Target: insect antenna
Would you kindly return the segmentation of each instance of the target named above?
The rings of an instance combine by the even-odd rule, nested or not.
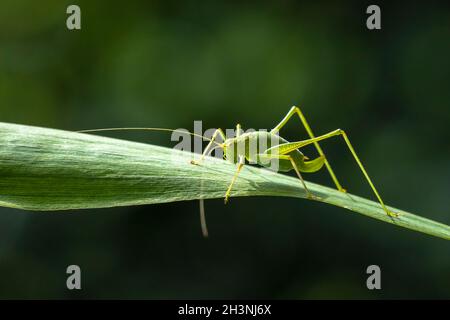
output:
[[[202,138],[208,141],[212,141],[214,143],[219,146],[223,145],[215,141],[202,135],[183,130],[173,129],[164,128],[140,127],[115,127],[113,128],[88,129],[76,131],[76,132],[81,133],[103,132],[112,131],[156,131],[175,132],[183,134],[188,134],[193,136]]]
[[[202,135],[196,134],[188,131],[163,128],[157,128],[135,127],[117,127],[115,128],[109,128],[91,129],[76,131],[79,133],[91,133],[95,132],[118,131],[155,131],[176,132],[185,134],[189,134],[195,137],[199,137],[203,139],[207,140],[216,144],[216,146],[209,151],[208,154],[211,154],[213,150],[219,148],[223,148],[223,144],[221,144],[213,140]],[[205,238],[209,237],[208,236],[208,230],[206,222],[206,218],[204,206],[204,199],[199,199],[200,220],[202,233]]]
[[[208,230],[206,220],[206,218],[204,206],[204,199],[200,199],[199,201],[200,219],[202,234],[204,238],[207,238],[209,234],[208,235]]]

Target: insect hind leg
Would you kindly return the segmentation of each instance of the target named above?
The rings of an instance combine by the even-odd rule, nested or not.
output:
[[[280,122],[280,123],[271,130],[271,133],[277,133],[290,119],[293,115],[297,114],[310,139],[314,139],[315,137],[310,126],[300,108],[296,106],[293,106],[283,119]],[[315,141],[314,144],[315,147],[320,156],[324,157],[324,163],[337,189],[342,192],[346,192],[346,189],[342,187],[326,157],[321,147],[317,141]]]
[[[376,188],[363,165],[352,145],[346,133],[342,129],[338,129],[333,131],[315,138],[310,139],[302,141],[285,143],[276,147],[282,150],[282,152],[287,152],[292,149],[297,149],[314,143],[323,140],[331,138],[337,136],[341,136],[345,142],[348,148],[354,159],[358,165],[365,178],[379,202],[383,210],[391,217],[396,217],[399,215],[391,211],[387,208],[382,199]]]

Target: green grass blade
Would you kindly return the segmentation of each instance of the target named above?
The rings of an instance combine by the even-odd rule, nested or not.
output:
[[[43,211],[97,208],[149,204],[198,199],[223,198],[236,166],[225,161],[209,157],[201,166],[191,165],[192,154],[168,148],[86,134],[50,129],[4,123],[0,123],[0,206]],[[307,183],[308,189],[323,202],[337,206],[386,222],[445,239],[450,239],[450,227],[446,225],[391,207],[394,212],[400,213],[400,218],[389,218],[378,203],[353,195],[341,193],[333,189],[312,183]],[[305,193],[298,179],[255,167],[245,166],[236,182],[232,196],[281,196],[305,198]]]

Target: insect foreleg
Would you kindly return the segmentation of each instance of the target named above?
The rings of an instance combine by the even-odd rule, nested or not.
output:
[[[191,163],[192,164],[196,165],[200,164],[209,153],[211,150],[210,149],[213,143],[217,143],[215,141],[219,134],[224,142],[226,139],[226,137],[222,130],[223,129],[218,128],[214,133],[210,141],[204,150],[199,160],[197,161],[192,160]],[[219,144],[218,147],[224,147]]]
[[[300,108],[293,106],[287,114],[276,127],[271,130],[271,133],[277,133],[290,119],[294,114],[297,114],[300,120],[308,135],[311,139],[315,138],[311,128],[308,123]],[[314,142],[314,145],[320,156],[323,156],[325,165],[330,175],[338,190],[344,192],[346,191],[341,185],[338,180],[321,147],[318,142]]]

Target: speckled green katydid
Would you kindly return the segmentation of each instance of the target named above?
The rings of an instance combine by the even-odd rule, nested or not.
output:
[[[192,133],[188,134],[210,140],[199,160],[190,162],[195,165],[199,165],[215,149],[219,148],[223,149],[225,159],[237,165],[236,171],[224,196],[226,203],[231,195],[232,187],[246,162],[255,163],[264,167],[272,167],[273,160],[277,161],[277,171],[285,172],[294,170],[298,177],[309,199],[314,197],[308,190],[301,174],[303,172],[315,172],[319,170],[325,165],[337,189],[342,192],[346,192],[339,182],[320,145],[319,141],[338,136],[342,136],[346,144],[386,214],[391,217],[397,217],[397,214],[387,209],[382,199],[356,153],[345,132],[339,129],[330,132],[316,137],[300,109],[294,106],[278,124],[270,131],[258,131],[243,133],[240,125],[236,125],[236,136],[227,138],[222,129],[216,129],[211,139]],[[309,137],[305,140],[290,142],[279,136],[279,132],[294,114],[298,116]],[[105,128],[79,131],[84,133],[100,131],[127,130],[146,130],[167,131],[185,133],[189,132],[162,128]],[[320,156],[310,161],[299,149],[310,144],[314,145]],[[201,223],[203,234],[207,236],[207,231],[204,213],[203,200],[200,200]],[[216,141],[219,136],[223,142]],[[250,148],[251,144],[255,147]]]
[[[312,130],[303,114],[299,108],[294,106],[290,110],[286,115],[270,132],[258,131],[246,133],[242,133],[241,126],[238,124],[236,128],[236,136],[231,138],[227,138],[221,129],[217,129],[213,135],[211,140],[205,149],[201,157],[198,161],[192,161],[193,164],[200,164],[203,159],[212,151],[211,147],[213,143],[224,150],[224,158],[233,163],[237,164],[237,169],[225,194],[225,204],[231,195],[233,185],[246,161],[266,167],[271,166],[270,160],[274,159],[278,161],[278,171],[286,172],[294,170],[301,182],[309,198],[313,198],[304,181],[301,172],[315,172],[321,169],[325,165],[338,190],[342,192],[346,192],[339,182],[324,153],[318,142],[336,136],[342,136],[348,148],[353,156],[382,207],[389,216],[396,217],[396,214],[388,210],[368,174],[356,153],[345,132],[340,129],[335,130],[320,136],[315,137]],[[294,114],[298,116],[310,139],[292,142],[289,142],[281,137],[278,133]],[[313,143],[319,153],[319,157],[310,161],[299,149]],[[224,143],[217,144],[216,140],[219,135]],[[265,141],[265,145],[264,149],[260,149],[261,141]],[[257,148],[249,148],[248,146],[253,144]]]

